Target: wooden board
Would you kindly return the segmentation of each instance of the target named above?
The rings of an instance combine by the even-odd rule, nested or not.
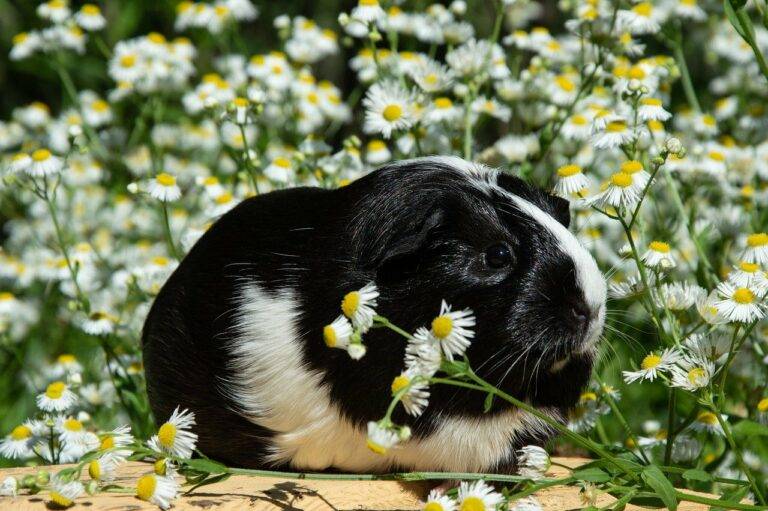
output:
[[[421,500],[437,482],[357,481],[305,480],[266,477],[234,476],[225,481],[198,489],[193,494],[176,499],[172,510],[217,511],[231,510],[284,511],[387,510],[421,510]],[[130,494],[103,493],[79,498],[71,510],[110,510],[133,511],[158,509],[157,507],[142,501]],[[583,508],[578,487],[554,487],[535,494],[543,507],[549,511]],[[40,511],[48,509],[46,492],[36,495],[21,495],[14,498],[0,496],[0,511]],[[137,478],[151,470],[151,465],[131,461],[121,467],[116,483],[128,487],[133,487]],[[0,470],[0,481],[9,475],[20,476],[36,473],[40,468],[15,468]],[[583,464],[586,460],[575,458],[554,458],[559,463],[573,467]],[[707,507],[684,502],[678,507],[682,511],[703,511]],[[554,466],[548,475],[559,478],[567,475],[567,469]],[[615,499],[604,493],[598,500],[598,506],[608,505]],[[644,509],[628,505],[627,509]]]

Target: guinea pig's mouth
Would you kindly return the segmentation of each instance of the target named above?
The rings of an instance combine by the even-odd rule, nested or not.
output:
[[[561,358],[555,360],[550,366],[548,371],[551,375],[559,372],[565,368],[572,360],[583,358],[593,358],[597,349],[597,344],[600,337],[599,333],[602,329],[601,328],[597,331],[590,332],[591,334],[574,349],[568,352]]]

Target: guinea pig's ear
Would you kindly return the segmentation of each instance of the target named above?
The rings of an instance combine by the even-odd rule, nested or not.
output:
[[[363,257],[360,262],[362,267],[390,276],[395,272],[406,269],[409,263],[416,260],[419,253],[428,243],[430,234],[444,222],[445,212],[441,206],[432,205],[425,208],[405,212],[406,220],[400,228],[391,230],[388,236],[381,237],[376,247]]]
[[[566,227],[569,227],[571,217],[570,214],[570,203],[565,199],[551,194],[549,198],[553,208],[553,217]]]

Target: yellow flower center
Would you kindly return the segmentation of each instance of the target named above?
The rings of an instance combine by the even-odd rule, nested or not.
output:
[[[32,159],[37,162],[47,161],[52,156],[50,151],[47,149],[37,149],[32,154]]]
[[[108,110],[109,110],[109,106],[107,102],[103,100],[96,100],[91,103],[91,107],[94,111],[99,112],[104,112]]]
[[[228,203],[232,201],[233,197],[231,193],[229,192],[225,192],[216,197],[215,202],[220,205],[223,205]]]
[[[555,81],[558,86],[563,90],[567,92],[571,92],[575,89],[575,85],[573,81],[567,77],[562,75],[558,75],[560,76],[555,77]]]
[[[622,172],[618,172],[611,176],[611,184],[618,187],[625,188],[629,187],[632,183],[632,179],[631,175]]]
[[[57,362],[60,364],[72,364],[76,362],[77,361],[75,356],[71,354],[62,354],[57,358]]]
[[[747,237],[747,245],[752,248],[761,247],[768,245],[768,234],[763,232],[759,233],[753,234]]]
[[[126,54],[128,55],[123,55],[120,59],[120,64],[122,67],[129,68],[133,67],[136,63],[136,56],[132,54]]]
[[[167,462],[166,458],[161,458],[156,461],[153,465],[153,469],[156,475],[166,475],[167,471]]]
[[[164,44],[166,41],[166,37],[161,34],[157,32],[152,32],[147,35],[147,39],[156,44]]]
[[[83,430],[83,424],[79,421],[75,419],[69,418],[64,423],[64,428],[69,431],[76,432]]]
[[[359,4],[360,6],[373,7],[380,5],[379,4],[378,0],[359,0]]]
[[[768,412],[768,397],[761,399],[758,403],[757,408],[759,412],[763,413]]]
[[[401,118],[402,114],[402,108],[398,105],[392,104],[385,107],[382,113],[383,118],[388,122],[392,122],[396,121]]]
[[[246,98],[240,97],[236,97],[233,101],[236,107],[247,107],[249,104],[249,100]]]
[[[576,125],[583,126],[587,124],[588,122],[586,117],[582,115],[578,114],[571,117],[571,123],[575,124]]]
[[[739,288],[734,291],[732,298],[736,303],[741,304],[752,304],[755,300],[755,295],[750,289],[746,288]]]
[[[706,114],[702,116],[702,120],[703,124],[707,126],[712,127],[716,126],[716,120],[712,115]]]
[[[442,109],[447,109],[452,107],[453,105],[452,101],[449,98],[445,97],[439,97],[434,100],[434,104],[437,108]]]
[[[395,377],[391,385],[391,390],[393,394],[395,394],[405,388],[410,384],[410,380],[407,376],[403,375],[398,375],[400,376]]]
[[[424,506],[423,511],[444,511],[444,507],[437,502],[433,501],[429,502]]]
[[[698,415],[697,420],[702,423],[712,426],[718,423],[717,417],[714,413],[710,412],[703,412]]]
[[[629,78],[640,80],[644,79],[646,75],[645,71],[640,67],[638,66],[633,66],[629,71]]]
[[[756,272],[759,268],[759,265],[755,263],[751,263],[743,261],[739,263],[739,268],[743,271],[748,273],[752,273]]]
[[[383,455],[387,452],[387,448],[369,439],[368,439],[366,443],[368,449],[377,454]]]
[[[18,441],[20,440],[24,440],[32,436],[32,431],[28,426],[24,425],[19,425],[14,428],[11,432],[10,436],[12,440]]]
[[[283,168],[290,168],[291,164],[290,160],[284,157],[278,157],[273,160],[273,164],[276,166]]]
[[[168,187],[174,186],[176,183],[176,179],[173,175],[164,172],[157,175],[155,179],[157,183],[163,186]]]
[[[583,392],[580,397],[580,401],[584,402],[587,401],[594,401],[598,398],[594,392]]]
[[[60,381],[50,383],[47,387],[45,394],[49,399],[60,399],[66,389],[66,384]]]
[[[440,339],[444,339],[449,336],[452,331],[453,327],[453,322],[451,318],[445,314],[434,319],[432,323],[432,331],[435,336]]]
[[[631,9],[634,13],[644,17],[648,17],[652,14],[653,8],[652,4],[649,2],[642,2]]]
[[[86,4],[82,6],[81,11],[83,14],[92,15],[96,15],[100,14],[101,11],[100,11],[99,7],[93,4]]]
[[[100,444],[100,450],[107,450],[113,448],[115,445],[115,441],[113,436],[109,435],[102,439],[101,443]]]
[[[158,431],[158,440],[160,444],[164,447],[168,449],[172,447],[176,438],[177,430],[176,426],[168,422],[160,427]]]
[[[639,172],[643,170],[642,164],[638,161],[634,160],[623,162],[620,168],[620,171],[627,174],[633,174]]]
[[[166,266],[169,262],[169,260],[165,257],[161,256],[157,256],[152,259],[153,264],[157,265],[158,266]]]
[[[360,301],[360,293],[356,291],[352,291],[345,295],[342,301],[341,307],[342,311],[346,317],[350,318],[354,315],[358,308]]]
[[[380,151],[386,149],[386,144],[381,140],[373,140],[368,143],[367,147],[369,151]]]
[[[21,44],[29,38],[29,34],[25,32],[15,34],[12,39],[12,44],[15,45]]]
[[[137,497],[142,500],[149,501],[154,494],[157,484],[156,480],[154,475],[150,474],[142,476],[137,482],[136,491]]]
[[[725,161],[725,156],[723,153],[716,151],[711,151],[707,154],[709,158],[715,161],[721,162]]]
[[[486,507],[482,499],[478,497],[474,496],[470,496],[463,499],[460,507],[460,511],[485,511]]]
[[[327,346],[331,348],[335,347],[338,341],[335,329],[330,325],[326,325],[323,330],[323,335],[324,341]]]
[[[663,253],[670,253],[670,245],[664,242],[658,241],[654,241],[649,244],[649,248],[653,251]]]
[[[68,507],[72,505],[73,501],[67,497],[55,491],[50,491],[50,498],[52,502],[61,507]]]
[[[91,478],[95,480],[99,480],[102,474],[101,465],[98,459],[93,461],[91,461],[88,467],[88,472]]]
[[[645,370],[650,370],[660,365],[662,358],[658,355],[651,353],[645,357],[641,363],[641,368]]]
[[[560,167],[557,171],[558,177],[568,177],[576,175],[581,173],[582,169],[580,166],[571,164]]]
[[[655,98],[645,98],[641,100],[642,105],[653,106],[662,106],[662,102],[661,99]]]
[[[689,371],[687,376],[690,383],[696,385],[700,381],[706,377],[706,372],[704,368],[699,367],[695,367]]]
[[[608,123],[605,129],[607,133],[619,133],[625,131],[627,127],[625,121],[615,121]]]

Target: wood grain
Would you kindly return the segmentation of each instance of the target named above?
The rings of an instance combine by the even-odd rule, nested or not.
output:
[[[198,489],[192,494],[174,501],[173,510],[216,511],[254,510],[259,511],[296,511],[373,510],[384,511],[421,509],[421,500],[437,482],[355,481],[308,480],[264,477],[234,476],[225,481]],[[107,510],[134,511],[159,509],[136,498],[130,494],[103,493],[93,496],[82,496],[70,510]],[[557,487],[540,491],[536,496],[545,509],[554,511],[583,508],[578,487]],[[46,493],[36,495],[21,495],[14,498],[0,496],[0,510],[27,511],[40,511],[48,509]],[[135,462],[131,462],[121,467],[116,483],[131,488],[138,477],[151,470],[151,465]],[[36,473],[40,468],[0,469],[0,481],[9,475],[20,476]],[[582,464],[587,460],[576,458],[554,458],[559,463],[572,467]],[[702,511],[707,507],[681,502],[680,511]],[[548,476],[557,477],[567,476],[567,470],[554,465]],[[608,505],[615,499],[603,493],[598,500],[598,507]],[[626,506],[632,511],[645,508]]]

